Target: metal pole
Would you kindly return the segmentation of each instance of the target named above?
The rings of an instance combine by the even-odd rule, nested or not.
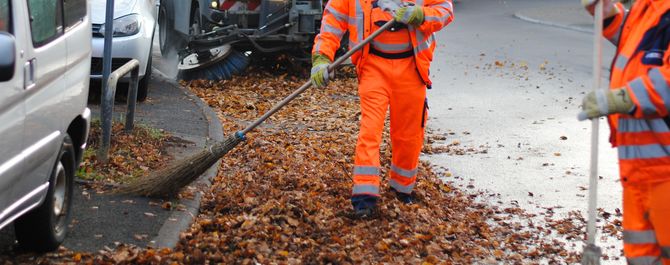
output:
[[[131,73],[131,80],[129,85],[129,89],[127,97],[127,108],[126,117],[125,132],[132,132],[134,125],[134,115],[136,107],[137,95],[138,90],[139,74],[139,64],[135,63],[135,65]]]
[[[311,87],[312,83],[308,80],[305,84],[275,105],[268,111],[259,118],[238,133],[242,135],[242,136],[249,132],[258,126],[271,116],[306,90]],[[346,53],[340,57],[327,67],[328,71],[332,73],[336,68],[350,57],[359,50],[363,49],[365,45],[366,45],[382,33],[393,26],[394,22],[392,19],[382,26],[376,31],[372,33],[369,37],[365,39],[360,43],[352,48]]]
[[[103,62],[103,67],[101,107],[102,142],[100,149],[103,150],[108,150],[110,145],[111,137],[112,120],[114,96],[115,93],[108,93],[108,81],[111,71],[111,63],[112,41],[114,30],[113,26],[114,12],[114,0],[106,0],[106,14],[104,28],[104,39]],[[107,162],[107,151],[103,152],[99,152],[103,156],[97,158],[103,162]],[[108,98],[110,94],[112,98]]]
[[[598,163],[599,122],[599,118],[593,118],[592,123],[591,150],[589,185],[589,207],[588,212],[589,219],[587,225],[587,243],[590,245],[595,245],[596,230],[597,206]],[[598,1],[595,8],[594,35],[593,75],[593,87],[595,91],[601,89],[601,80],[602,44],[603,18],[603,1]]]

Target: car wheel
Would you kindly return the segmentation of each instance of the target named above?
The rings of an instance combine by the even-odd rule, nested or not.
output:
[[[71,211],[74,179],[75,163],[75,154],[71,138],[67,134],[63,141],[54,167],[49,180],[49,185],[46,197],[41,205],[22,216],[15,221],[15,227],[16,237],[19,243],[22,248],[40,252],[46,252],[56,250],[64,240],[67,233]]]
[[[137,96],[137,101],[139,102],[143,102],[147,100],[148,94],[149,85],[151,77],[152,71],[152,52],[153,48],[150,48],[149,57],[147,63],[146,69],[143,78],[139,80]]]
[[[159,28],[159,42],[160,50],[162,55],[168,55],[174,47],[175,36],[174,35],[175,33],[171,21],[168,17],[166,8],[162,4],[159,8],[159,14],[158,18]]]

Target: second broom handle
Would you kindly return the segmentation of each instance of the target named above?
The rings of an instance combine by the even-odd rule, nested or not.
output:
[[[597,207],[598,165],[598,158],[599,126],[599,118],[594,118],[592,121],[591,152],[589,182],[589,202],[588,211],[587,234],[587,243],[591,245],[595,245],[596,229]],[[593,85],[594,91],[601,89],[602,38],[603,24],[603,0],[597,2],[594,14],[595,18],[594,25],[594,44],[593,67]]]
[[[256,120],[251,124],[241,131],[242,134],[245,134],[254,129],[266,120],[275,113],[301,94],[306,90],[312,86],[311,81],[308,81],[298,89],[285,98],[280,102],[274,105],[271,109]],[[337,68],[341,64],[346,60],[350,58],[354,53],[361,49],[379,35],[385,31],[393,26],[394,22],[392,19],[382,26],[368,37],[352,48],[346,53],[340,57],[334,62],[328,66],[328,71],[331,72]]]

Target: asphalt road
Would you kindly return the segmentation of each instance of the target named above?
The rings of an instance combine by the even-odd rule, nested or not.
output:
[[[465,155],[442,154],[426,156],[432,163],[443,168],[445,179],[473,192],[482,192],[493,196],[486,199],[492,204],[517,205],[539,216],[533,221],[542,224],[544,216],[540,215],[548,207],[554,207],[558,217],[567,215],[569,211],[581,211],[586,217],[590,150],[590,122],[577,122],[576,117],[583,94],[592,88],[592,34],[529,23],[513,17],[514,12],[530,8],[545,8],[550,11],[552,6],[579,5],[576,1],[524,0],[467,0],[457,2],[455,21],[445,30],[437,34],[438,47],[431,71],[434,85],[429,92],[430,117],[429,128],[448,135],[445,145],[460,141],[458,148],[472,148],[479,153],[465,151]],[[609,131],[607,126],[601,121],[599,175],[604,177],[599,182],[599,206],[611,213],[621,206],[621,188],[618,179],[616,152],[607,142]],[[604,237],[598,242],[609,247],[606,252],[612,255],[620,255],[621,243],[609,237]],[[614,49],[613,45],[605,44],[603,68],[608,68]],[[577,249],[581,249],[581,242],[576,242]]]

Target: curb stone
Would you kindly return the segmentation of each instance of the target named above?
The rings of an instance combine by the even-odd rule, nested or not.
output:
[[[593,30],[583,27],[574,26],[566,25],[558,23],[546,21],[535,19],[524,15],[519,12],[515,12],[517,13],[514,13],[514,17],[524,21],[536,24],[544,25],[564,29],[576,31],[584,33],[587,33],[592,34]]]
[[[203,187],[197,189],[194,195],[193,199],[181,199],[179,202],[187,208],[183,211],[179,210],[174,210],[160,229],[157,236],[152,240],[153,246],[157,248],[174,248],[179,240],[179,234],[183,231],[189,228],[199,213],[199,208],[204,192],[202,188],[209,188],[212,184],[212,180],[216,175],[221,162],[219,160],[194,182],[191,186]],[[167,83],[179,87],[183,94],[192,100],[195,104],[199,106],[209,123],[208,142],[212,141],[217,142],[224,140],[221,122],[216,114],[205,102],[190,91],[179,84],[175,81],[164,77],[165,76],[157,77],[162,79]]]

